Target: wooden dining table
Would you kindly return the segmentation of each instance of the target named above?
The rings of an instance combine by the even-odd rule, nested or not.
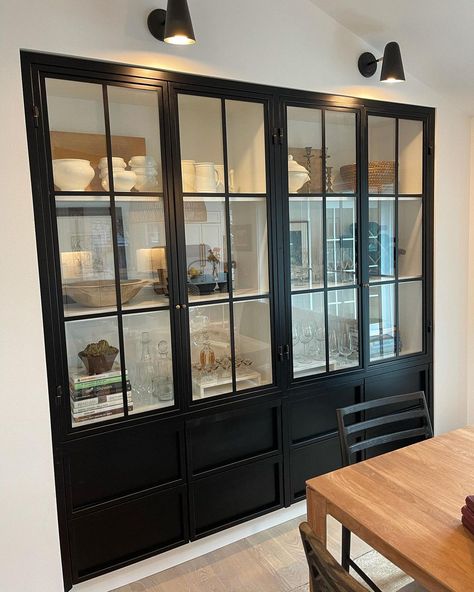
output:
[[[474,592],[474,536],[461,525],[461,510],[467,495],[474,494],[474,425],[446,433],[410,446],[343,468],[307,481],[307,500],[308,522],[319,539],[326,545],[326,523],[328,513],[431,592]]]

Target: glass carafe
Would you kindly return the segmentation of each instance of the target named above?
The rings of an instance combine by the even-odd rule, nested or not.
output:
[[[168,355],[168,345],[165,340],[161,340],[158,344],[158,353],[159,355],[156,366],[156,375],[153,384],[153,395],[162,401],[169,401],[173,399],[172,362]]]
[[[142,403],[150,402],[151,396],[153,392],[153,388],[154,368],[153,359],[150,348],[150,336],[149,332],[142,332],[141,337],[141,355],[139,360],[136,365],[136,379],[134,388],[138,396]]]

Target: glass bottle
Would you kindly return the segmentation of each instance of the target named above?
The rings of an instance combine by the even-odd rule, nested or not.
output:
[[[168,356],[168,345],[165,340],[161,340],[158,344],[157,348],[158,348],[159,357],[157,361],[157,370],[154,383],[153,395],[161,401],[169,401],[173,399],[173,389],[172,368],[172,364],[171,360]]]
[[[141,355],[139,360],[136,365],[136,377],[135,390],[141,402],[144,403],[150,402],[150,398],[153,391],[153,383],[154,371],[153,360],[150,348],[150,336],[149,332],[142,332],[141,337]]]

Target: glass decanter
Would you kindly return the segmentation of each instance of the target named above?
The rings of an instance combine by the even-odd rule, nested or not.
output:
[[[157,346],[159,357],[156,364],[156,375],[154,379],[154,384],[153,395],[161,401],[169,401],[173,399],[173,389],[172,366],[172,362],[168,355],[168,345],[165,340],[161,340]]]
[[[142,404],[149,402],[153,391],[153,386],[154,368],[153,359],[150,348],[150,341],[151,341],[149,332],[142,332],[141,337],[141,354],[140,359],[136,364],[136,378],[134,388],[138,396],[139,400]]]

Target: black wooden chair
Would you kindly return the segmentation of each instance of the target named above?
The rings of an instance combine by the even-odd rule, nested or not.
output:
[[[374,453],[373,449],[389,445],[396,447],[410,444],[416,439],[427,439],[434,435],[424,392],[420,391],[414,393],[392,396],[356,404],[337,410],[337,416],[342,459],[344,467],[364,459],[367,453],[371,449],[371,455],[375,456],[386,451],[380,449]],[[377,586],[357,564],[350,558],[351,532],[343,526],[342,531],[342,566],[347,572],[351,566],[357,574],[376,592],[382,592]]]
[[[302,522],[299,526],[300,533],[309,568],[311,587],[316,592],[367,592],[366,588],[359,583],[349,574],[342,567],[316,537],[307,522]]]

